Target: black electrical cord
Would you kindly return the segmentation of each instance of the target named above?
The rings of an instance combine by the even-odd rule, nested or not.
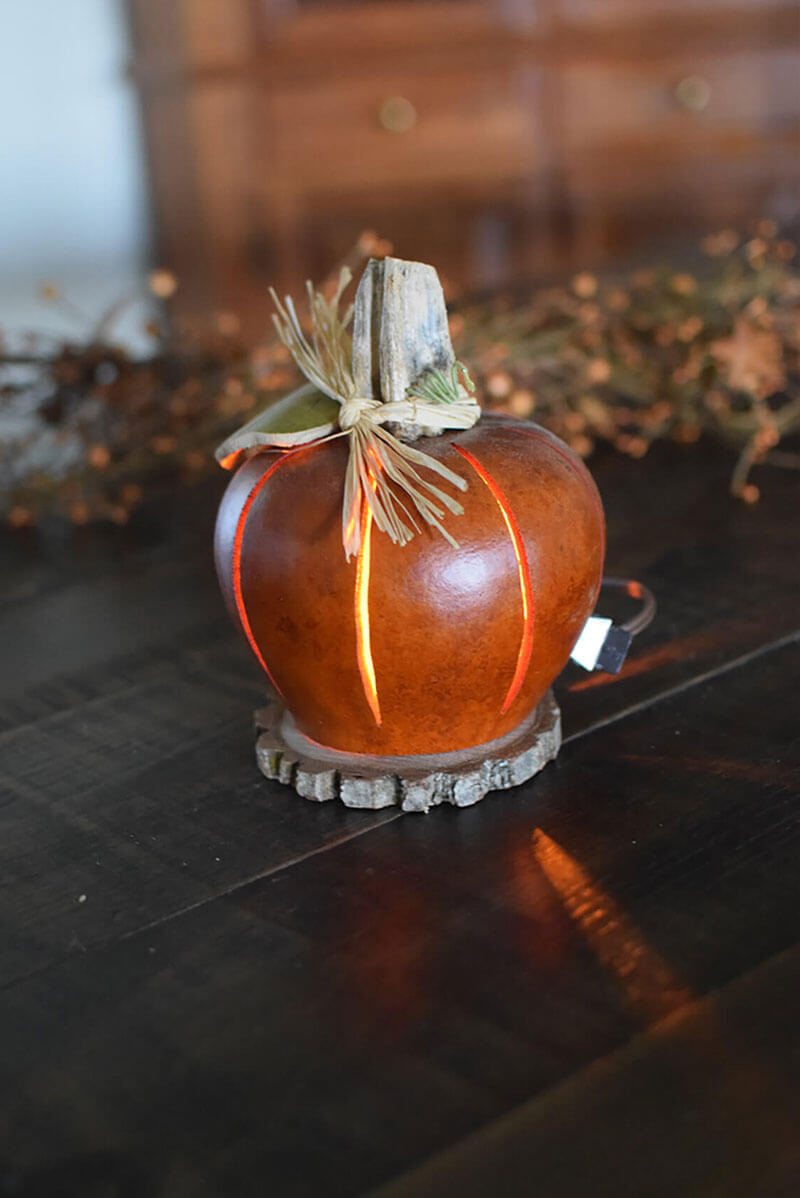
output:
[[[650,624],[656,614],[656,600],[649,588],[635,580],[607,577],[602,580],[602,588],[623,592],[628,597],[639,601],[641,605],[639,611],[624,623],[617,623],[606,617],[595,615],[589,618],[574,647],[571,657],[579,665],[588,670],[600,670],[614,674],[619,673],[624,663],[633,638]]]
[[[604,577],[602,581],[602,587],[624,592],[628,597],[642,601],[642,605],[638,613],[627,621],[618,626],[633,637],[643,631],[652,621],[656,613],[657,607],[655,597],[648,587],[638,581],[611,577]]]

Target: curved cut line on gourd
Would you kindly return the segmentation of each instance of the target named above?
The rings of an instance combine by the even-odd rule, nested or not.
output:
[[[241,581],[241,564],[242,546],[246,525],[252,505],[263,487],[282,464],[288,459],[303,451],[299,450],[284,453],[274,461],[249,492],[238,519],[234,541],[232,563],[234,598],[241,625],[252,651],[278,695],[283,695],[266,663],[254,637],[244,602]]]
[[[522,603],[523,629],[513,677],[501,709],[501,715],[507,711],[518,695],[528,670],[532,651],[534,617],[532,588],[527,557],[520,530],[509,504],[495,479],[470,452],[453,443],[453,448],[469,463],[489,490],[499,509],[510,537],[516,558]]]
[[[382,719],[371,647],[370,619],[369,614],[369,590],[371,566],[372,531],[372,512],[365,498],[363,508],[363,532],[361,545],[357,559],[355,591],[354,595],[357,659],[365,697],[377,726],[382,726]]]
[[[524,428],[518,428],[512,425],[504,425],[504,427],[545,445],[556,453],[567,464],[574,476],[580,480],[589,493],[600,524],[601,548],[601,574],[596,586],[592,602],[592,609],[596,604],[602,582],[602,566],[605,560],[606,536],[605,516],[601,501],[595,488],[578,468],[568,452],[559,445],[552,442],[535,430]]]

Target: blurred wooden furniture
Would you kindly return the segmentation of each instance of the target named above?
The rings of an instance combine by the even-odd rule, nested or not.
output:
[[[304,277],[325,275],[365,228],[376,228],[402,256],[435,260],[453,291],[592,265],[637,246],[643,237],[688,227],[703,229],[767,214],[790,219],[797,211],[800,44],[794,3],[708,0],[477,0],[321,2],[317,0],[178,0],[128,0],[135,45],[134,73],[143,102],[160,258],[181,273],[186,310],[213,304],[261,313],[266,281],[296,287]]]

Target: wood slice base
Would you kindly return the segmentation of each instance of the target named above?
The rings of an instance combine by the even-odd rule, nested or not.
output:
[[[256,758],[260,771],[267,777],[293,787],[300,796],[318,802],[340,799],[347,807],[373,809],[399,805],[403,811],[427,812],[432,807],[446,802],[459,807],[471,806],[493,790],[511,788],[528,780],[557,756],[561,742],[560,710],[550,690],[531,714],[507,736],[467,750],[432,755],[388,756],[349,754],[314,743],[298,731],[291,716],[277,699],[255,712]]]

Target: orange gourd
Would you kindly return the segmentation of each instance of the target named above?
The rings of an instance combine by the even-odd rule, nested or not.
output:
[[[323,745],[352,754],[431,754],[476,747],[510,732],[530,714],[564,666],[596,599],[604,564],[604,519],[598,492],[583,462],[556,437],[532,423],[485,415],[470,429],[425,438],[418,446],[465,479],[464,514],[448,520],[456,549],[427,525],[404,546],[373,528],[366,502],[362,516],[362,541],[357,556],[348,562],[342,548],[342,498],[348,450],[342,439],[258,452],[236,471],[221,502],[214,546],[220,583],[230,612],[302,734]]]

